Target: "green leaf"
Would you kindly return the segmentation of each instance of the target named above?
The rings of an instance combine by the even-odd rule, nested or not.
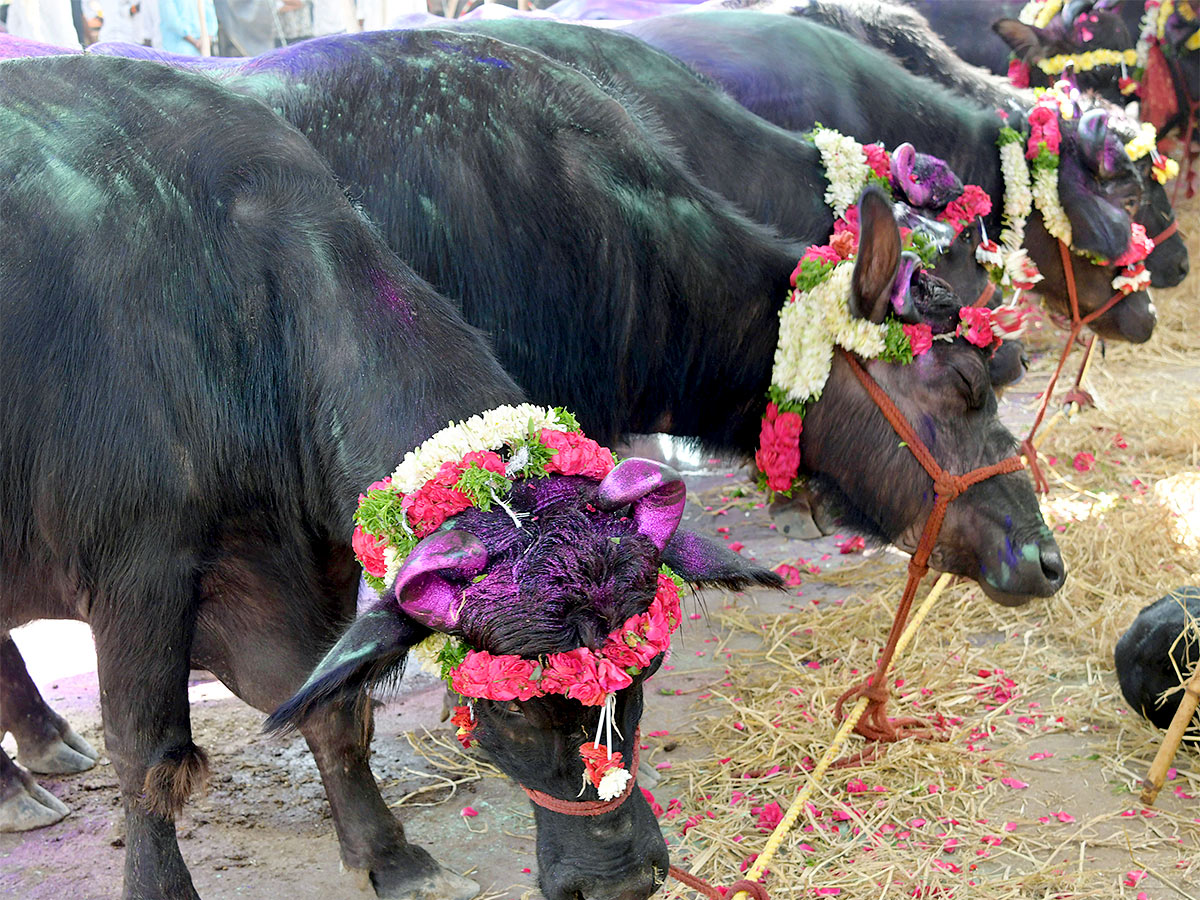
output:
[[[436,659],[440,666],[441,676],[448,686],[451,684],[452,670],[461,665],[470,649],[467,645],[455,637],[450,636],[445,644],[439,652]]]
[[[472,462],[463,472],[454,488],[466,495],[471,499],[473,505],[484,511],[490,510],[494,497],[507,495],[512,487],[512,482],[503,474],[487,470]]]
[[[887,322],[887,329],[885,335],[885,346],[880,358],[886,361],[901,364],[909,364],[914,360],[910,340],[903,330],[902,323],[894,317],[889,316]]]
[[[581,430],[576,417],[569,411],[563,407],[553,407],[553,411],[558,419],[567,430],[577,432]]]

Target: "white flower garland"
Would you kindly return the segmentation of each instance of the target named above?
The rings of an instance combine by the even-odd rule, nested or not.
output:
[[[1025,160],[1023,142],[1012,142],[1000,147],[1001,168],[1004,180],[1003,225],[1000,235],[1000,242],[1006,255],[1020,248],[1024,242],[1026,221],[1032,209],[1033,196],[1031,188],[1029,170]]]
[[[1050,22],[1062,9],[1062,0],[1030,0],[1019,13],[1018,20],[1024,24],[1044,29]]]
[[[413,450],[407,453],[392,475],[392,485],[399,493],[406,494],[417,490],[436,475],[442,464],[447,461],[460,459],[468,453],[493,449],[523,441],[532,429],[538,431],[543,428],[558,429],[566,427],[566,423],[560,420],[554,410],[529,404],[522,404],[517,406],[500,406],[456,424],[451,423]]]
[[[1070,246],[1072,242],[1072,231],[1070,222],[1060,202],[1058,186],[1058,167],[1038,169],[1033,176],[1032,189],[1033,200],[1042,216],[1045,227],[1050,234]]]
[[[857,202],[858,196],[872,172],[861,144],[853,139],[834,130],[818,126],[814,130],[812,140],[820,152],[828,185],[824,195],[825,202],[833,211],[835,218],[842,218],[848,209]]]
[[[849,306],[854,260],[845,260],[834,267],[827,279],[807,292],[793,290],[791,300],[780,310],[780,333],[774,359],[772,382],[793,402],[802,403],[820,396],[831,369],[834,346],[840,346],[865,358],[874,358],[883,354],[886,344],[887,326],[851,316]]]

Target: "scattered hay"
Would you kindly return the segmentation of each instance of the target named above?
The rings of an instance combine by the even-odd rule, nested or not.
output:
[[[893,673],[891,714],[919,716],[938,727],[944,741],[903,741],[860,767],[831,770],[770,865],[767,881],[772,897],[906,898],[939,896],[999,900],[1036,897],[1135,897],[1149,887],[1154,895],[1200,898],[1200,758],[1184,750],[1155,810],[1145,814],[1135,796],[1163,735],[1126,709],[1111,669],[1114,643],[1142,607],[1182,584],[1200,584],[1196,519],[1200,455],[1200,343],[1188,286],[1158,294],[1160,325],[1149,345],[1112,347],[1088,377],[1098,405],[1057,428],[1045,446],[1053,491],[1044,508],[1072,574],[1057,597],[1017,610],[995,607],[972,584],[958,584],[946,593]],[[669,786],[681,799],[670,801],[663,820],[676,860],[717,884],[730,884],[744,872],[837,730],[832,713],[838,697],[872,670],[906,576],[902,560],[876,554],[805,580],[806,597],[818,590],[842,591],[842,604],[821,603],[804,612],[765,616],[745,607],[724,608],[715,615],[728,632],[758,638],[758,648],[731,656],[724,688],[698,709],[693,734],[676,738],[712,748],[705,757],[673,764]],[[1184,230],[1200,235],[1199,203],[1180,214]],[[1048,352],[1031,373],[1043,385],[1057,359]],[[864,748],[861,739],[852,738],[848,754]],[[667,897],[688,895],[677,887]]]

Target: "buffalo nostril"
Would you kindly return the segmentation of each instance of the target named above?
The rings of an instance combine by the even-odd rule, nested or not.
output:
[[[1041,545],[1039,555],[1042,572],[1046,580],[1055,590],[1062,585],[1065,579],[1065,567],[1056,544]]]

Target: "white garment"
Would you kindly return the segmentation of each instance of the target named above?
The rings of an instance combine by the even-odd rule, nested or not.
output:
[[[359,31],[357,10],[355,0],[313,0],[313,36]]]
[[[70,0],[10,0],[7,27],[9,33],[56,46],[77,49],[81,47],[74,23]]]
[[[161,46],[161,38],[158,32],[158,17],[157,0],[103,0],[102,5],[99,0],[92,0],[93,6],[100,6],[103,16],[103,20],[99,35],[99,41],[119,41],[142,45]]]

